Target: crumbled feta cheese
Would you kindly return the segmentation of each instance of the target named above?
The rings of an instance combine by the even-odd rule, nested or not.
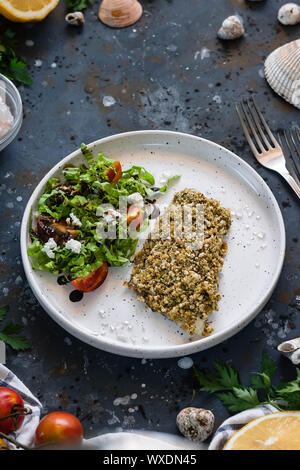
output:
[[[81,243],[79,241],[72,239],[71,239],[67,241],[65,245],[65,248],[72,251],[74,253],[79,254],[81,250]]]
[[[82,224],[80,220],[72,213],[70,213],[70,216],[74,224],[80,227],[82,226]]]
[[[144,202],[143,197],[139,192],[135,192],[127,197],[127,200],[128,204],[137,206],[137,207],[141,208],[144,206]]]
[[[66,218],[67,225],[68,224],[72,223],[71,222],[70,217]]]
[[[57,248],[57,245],[54,239],[53,238],[49,238],[49,240],[47,241],[42,249],[42,252],[46,253],[46,254],[49,258],[54,259],[55,257],[55,253],[52,251]]]

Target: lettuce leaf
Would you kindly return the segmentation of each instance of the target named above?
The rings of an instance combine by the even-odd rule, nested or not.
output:
[[[104,213],[98,210],[103,204],[110,204],[117,212],[119,208],[119,198],[138,192],[142,195],[145,200],[153,194],[154,176],[143,167],[139,166],[132,166],[129,170],[124,170],[118,182],[110,183],[107,176],[107,171],[115,161],[100,154],[95,159],[92,153],[85,144],[81,144],[81,150],[87,162],[77,167],[64,167],[62,179],[50,178],[38,203],[38,213],[52,217],[57,221],[65,222],[67,218],[71,218],[70,213],[74,214],[80,222],[76,227],[76,238],[81,244],[81,250],[78,254],[66,249],[64,242],[53,251],[54,259],[50,258],[42,251],[45,244],[32,229],[31,234],[32,242],[28,249],[28,254],[32,259],[32,265],[34,269],[44,270],[56,274],[63,273],[71,279],[87,276],[91,272],[100,267],[104,260],[111,266],[120,266],[128,262],[135,251],[138,239],[136,233],[131,234],[128,230],[126,220],[126,212],[124,217],[116,218],[114,222],[117,235],[123,235],[114,239],[107,237],[99,238],[99,225],[104,229],[107,224]],[[169,179],[164,187],[159,189],[163,193],[171,183],[180,177],[176,176]],[[146,218],[140,230],[144,230],[148,222]]]

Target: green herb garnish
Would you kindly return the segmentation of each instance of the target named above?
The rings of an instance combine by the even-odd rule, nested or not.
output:
[[[27,64],[17,53],[15,49],[17,44],[15,40],[15,33],[10,30],[11,29],[7,29],[0,37],[0,72],[10,79],[27,85],[31,84],[32,80],[29,73],[27,69]]]
[[[241,383],[238,372],[236,369],[221,362],[214,363],[216,371],[194,369],[195,376],[201,386],[200,390],[216,394],[223,403],[231,412],[237,412],[252,408],[258,405],[270,404],[281,410],[293,410],[300,409],[300,370],[296,368],[296,379],[286,383],[281,383],[276,387],[272,382],[276,366],[275,362],[270,359],[266,352],[263,351],[260,369],[257,373],[253,373],[250,380],[250,386],[245,386]]]
[[[31,348],[31,347],[28,341],[24,336],[20,335],[20,333],[23,329],[23,325],[19,325],[12,322],[6,323],[6,326],[1,326],[9,310],[9,306],[4,306],[0,308],[0,341],[2,341],[10,346],[15,350],[25,350]]]
[[[93,4],[94,2],[94,0],[67,0],[67,6],[68,10],[72,12],[77,11],[81,11],[87,8]]]

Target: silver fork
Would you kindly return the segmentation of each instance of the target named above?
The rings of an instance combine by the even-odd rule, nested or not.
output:
[[[265,120],[253,97],[251,101],[248,99],[245,103],[241,101],[240,106],[236,105],[236,109],[246,138],[254,155],[260,164],[267,168],[277,172],[284,178],[300,199],[300,185],[292,174],[288,168],[284,154],[281,147],[271,131]],[[300,147],[298,150],[300,156]],[[250,131],[253,137],[250,136]]]

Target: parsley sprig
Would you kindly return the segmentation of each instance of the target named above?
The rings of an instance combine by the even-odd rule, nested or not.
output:
[[[21,83],[28,85],[32,83],[31,77],[27,69],[27,63],[17,54],[16,49],[17,44],[15,38],[15,33],[9,29],[6,29],[4,33],[0,37],[0,72],[6,76],[10,79],[15,81]]]
[[[9,310],[9,306],[4,306],[0,308],[0,340],[7,344],[16,350],[25,350],[31,347],[29,343],[25,337],[20,334],[24,326],[16,324],[12,322],[7,323],[4,327],[2,324]]]
[[[201,387],[200,390],[216,394],[223,403],[231,412],[237,412],[246,410],[262,404],[271,404],[280,410],[294,410],[300,408],[300,370],[296,368],[296,378],[292,381],[275,386],[272,382],[276,367],[275,362],[268,356],[266,352],[263,352],[259,371],[251,375],[250,382],[250,386],[244,386],[241,381],[237,370],[233,367],[220,362],[215,362],[215,373],[207,369],[201,370],[194,368],[195,375]]]
[[[67,0],[67,9],[72,12],[77,11],[81,11],[87,8],[94,3],[94,0]]]

